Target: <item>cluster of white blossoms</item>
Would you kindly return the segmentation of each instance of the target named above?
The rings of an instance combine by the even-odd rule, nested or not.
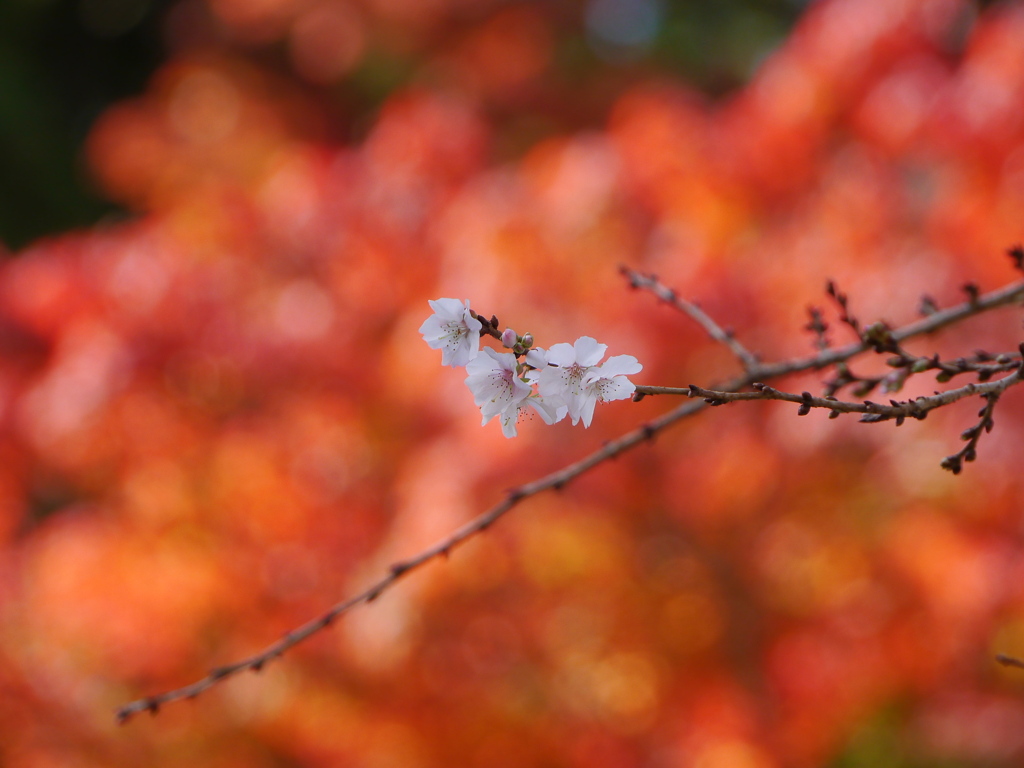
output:
[[[516,437],[518,419],[530,407],[549,425],[570,416],[574,425],[582,421],[585,428],[590,426],[597,403],[630,398],[636,386],[625,377],[643,370],[635,357],[627,355],[614,356],[599,365],[608,347],[588,336],[580,337],[574,344],[558,343],[548,349],[534,348],[531,334],[519,336],[510,328],[501,333],[502,344],[512,351],[505,354],[479,345],[483,323],[470,308],[469,301],[444,298],[428,302],[434,313],[421,325],[419,332],[430,347],[442,350],[442,364],[467,369],[466,383],[481,411],[483,424],[498,416],[505,437]]]

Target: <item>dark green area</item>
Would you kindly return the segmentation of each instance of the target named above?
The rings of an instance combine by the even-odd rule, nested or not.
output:
[[[725,93],[747,81],[760,61],[783,41],[802,7],[802,3],[765,0],[717,0],[713,2],[690,1],[682,3],[667,3],[670,9],[652,53],[652,59],[667,70],[684,73],[689,82],[714,95]]]
[[[90,224],[113,209],[92,190],[81,168],[80,153],[84,139],[95,118],[114,101],[141,90],[163,55],[160,42],[158,4],[139,0],[5,0],[0,3],[0,243],[12,250],[39,236]]]

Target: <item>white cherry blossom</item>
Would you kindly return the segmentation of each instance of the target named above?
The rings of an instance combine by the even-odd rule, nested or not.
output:
[[[584,376],[582,387],[582,396],[583,400],[579,413],[586,429],[590,426],[596,403],[631,398],[636,386],[625,376],[641,372],[642,366],[635,357],[628,355],[612,356],[601,365],[593,368]]]
[[[443,298],[427,302],[435,312],[419,327],[419,332],[432,349],[442,349],[442,364],[449,366],[464,366],[477,357],[480,347],[480,331],[482,327],[480,320],[473,316],[470,310],[470,302],[451,298]]]
[[[483,425],[498,415],[505,437],[514,437],[517,433],[516,426],[523,410],[531,406],[548,425],[566,416],[566,409],[558,402],[549,402],[533,392],[531,384],[518,375],[516,356],[510,353],[499,353],[485,346],[483,353],[468,364],[466,383],[474,395],[475,404],[481,409]]]
[[[638,372],[643,369],[634,356],[624,355],[612,357],[602,365],[598,365],[608,347],[587,336],[578,338],[574,344],[562,343],[553,345],[544,355],[547,365],[538,369],[536,376],[540,395],[553,401],[562,400],[574,425],[582,420],[585,427],[590,427],[596,403],[628,398],[636,388],[625,376]]]

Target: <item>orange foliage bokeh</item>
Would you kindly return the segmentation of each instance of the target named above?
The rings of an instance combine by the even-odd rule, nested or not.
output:
[[[601,406],[590,430],[525,421],[514,441],[480,420],[459,370],[444,369],[416,333],[433,297],[460,297],[545,346],[588,334],[645,364],[637,383],[708,386],[735,373],[736,363],[686,318],[623,284],[617,264],[648,271],[700,304],[766,360],[810,353],[806,310],[834,278],[863,321],[911,322],[923,292],[949,306],[968,280],[990,290],[1016,277],[1004,249],[1024,237],[1024,3],[1006,2],[981,12],[964,0],[821,0],[736,94],[714,101],[662,73],[611,84],[559,82],[553,64],[562,5],[403,0],[188,3],[168,23],[184,40],[143,93],[104,112],[84,148],[95,183],[134,215],[38,242],[0,266],[0,759],[9,766],[525,766],[769,768],[821,766],[1019,765],[1024,758],[1024,677],[993,665],[996,652],[1024,654],[1020,392],[1008,391],[975,461],[957,478],[938,468],[976,414],[967,402],[898,428],[797,413],[786,403],[746,403],[706,411],[556,492],[528,500],[494,528],[268,666],[118,729],[111,713],[127,700],[181,685],[258,650],[489,507],[509,488],[560,467],[675,404],[661,397]],[[417,62],[417,74],[387,97],[359,138],[347,139],[319,92],[363,66],[376,49]],[[1021,338],[1020,309],[1007,309],[909,345],[918,354],[1014,351]],[[568,114],[599,92],[609,105],[602,123],[585,130],[547,130],[512,120],[518,109]],[[277,44],[291,69],[270,69],[246,50]],[[196,17],[233,44],[211,45],[186,22]],[[818,386],[818,373],[785,383],[790,390]],[[853,338],[831,315],[837,345]],[[931,392],[935,383],[913,379],[908,392]]]

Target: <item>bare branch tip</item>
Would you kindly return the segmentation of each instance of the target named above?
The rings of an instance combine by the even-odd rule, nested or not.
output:
[[[927,317],[933,315],[940,310],[935,300],[929,295],[925,294],[921,298],[918,311],[923,317]]]
[[[980,294],[979,286],[973,282],[963,284],[962,289],[968,298],[968,302],[973,306],[977,305]]]
[[[1017,244],[1009,248],[1007,253],[1013,262],[1013,266],[1019,271],[1024,272],[1024,245]]]
[[[944,458],[940,464],[941,468],[945,469],[956,475],[960,474],[962,467],[962,463],[959,455],[952,455]]]
[[[995,660],[1000,664],[1004,666],[1009,666],[1024,669],[1024,661],[1016,657],[1004,654],[997,654]]]

